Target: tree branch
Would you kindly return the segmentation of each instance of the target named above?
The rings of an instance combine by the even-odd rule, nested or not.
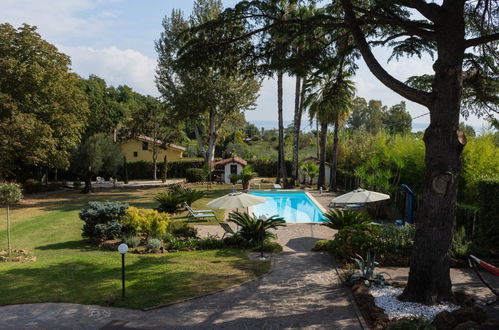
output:
[[[467,48],[476,46],[493,41],[498,40],[499,40],[499,32],[497,33],[491,34],[471,39],[465,40],[464,46]]]
[[[426,3],[425,1],[421,0],[398,0],[397,2],[402,5],[411,8],[415,9],[420,13],[426,18],[434,22],[437,18],[438,17],[438,13],[441,9],[440,6],[434,3]]]
[[[359,26],[352,7],[351,1],[347,0],[340,0],[345,11],[345,18],[354,37],[356,43],[369,69],[384,85],[406,98],[412,101],[428,107],[430,106],[431,98],[431,93],[426,92],[415,89],[403,83],[392,76],[379,64],[372,52],[366,40],[364,35]]]

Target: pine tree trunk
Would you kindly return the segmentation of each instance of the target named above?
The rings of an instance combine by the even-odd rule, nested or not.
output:
[[[279,149],[279,168],[280,176],[282,177],[284,186],[288,186],[286,168],[285,164],[284,143],[284,134],[283,111],[283,73],[279,71],[278,76],[278,129],[279,133],[278,137]]]
[[[332,165],[330,173],[330,184],[329,191],[333,192],[337,191],[337,177],[336,172],[337,174],[338,153],[339,139],[339,122],[337,119],[334,124],[334,135],[333,139],[332,160]]]
[[[291,179],[290,186],[294,187],[296,185],[296,181],[298,177],[299,152],[299,141],[301,125],[302,110],[301,103],[301,80],[300,76],[296,76],[295,97],[295,103],[294,124],[293,147],[293,158]]]
[[[322,121],[321,124],[320,134],[319,149],[319,163],[320,161],[319,168],[319,173],[317,185],[317,189],[319,189],[325,185],[325,158],[326,154],[327,136],[328,123],[326,121]]]
[[[124,184],[128,184],[129,182],[128,173],[127,164],[127,160],[125,155],[124,158],[124,166],[123,164],[124,168]]]
[[[8,252],[10,255],[11,251],[11,247],[10,230],[10,207],[8,203],[7,205],[7,226],[8,244]]]
[[[208,144],[206,152],[205,162],[207,167],[210,168],[214,160],[215,149],[216,143],[218,136],[218,132],[216,131],[215,118],[215,111],[211,109],[209,117],[209,135]]]
[[[447,4],[445,12],[446,17],[440,22],[436,31],[438,42],[438,58],[434,65],[435,77],[433,83],[433,101],[430,107],[430,125],[425,132],[424,139],[426,149],[423,204],[417,217],[415,243],[412,255],[408,283],[400,299],[407,301],[413,301],[429,304],[452,298],[449,257],[455,213],[459,175],[461,167],[461,153],[466,141],[462,132],[458,130],[462,84],[462,67],[464,52],[464,30],[463,5]]]
[[[91,193],[93,191],[92,187],[91,178],[91,174],[90,174],[86,176],[84,190],[83,188],[82,193]]]
[[[168,163],[167,157],[166,155],[164,156],[163,165],[162,182],[165,183],[167,179]]]

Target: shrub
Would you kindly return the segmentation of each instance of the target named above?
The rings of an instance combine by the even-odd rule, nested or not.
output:
[[[395,330],[433,330],[437,329],[431,324],[431,321],[426,319],[422,317],[413,317],[409,318],[403,318],[394,322],[396,323],[390,326],[390,329]]]
[[[277,170],[278,166],[276,160],[256,159],[257,160],[252,160],[248,162],[252,167],[254,171],[258,173],[260,175],[258,176],[267,177],[275,177],[277,174]],[[290,160],[286,160],[285,163],[287,173],[291,173],[292,163]]]
[[[168,233],[176,237],[183,238],[197,238],[198,230],[187,223],[180,221],[174,221],[176,222],[171,222],[168,228]]]
[[[145,234],[147,239],[149,236],[156,238],[161,237],[166,234],[169,218],[168,214],[159,212],[155,210],[139,209],[135,207],[129,207],[126,212],[122,219],[122,223],[130,227],[132,232]]]
[[[126,211],[129,207],[129,203],[115,202],[111,202],[89,202],[87,206],[80,211],[79,216],[85,223],[82,229],[82,237],[87,238],[100,240],[117,238],[119,234],[117,230],[120,220],[126,213]],[[120,224],[120,230],[122,229]]]
[[[141,241],[140,237],[135,235],[126,235],[125,237],[124,235],[123,242],[132,248],[140,245]]]
[[[319,251],[326,252],[331,250],[331,248],[332,240],[328,240],[326,239],[324,240],[319,240],[317,241],[312,249],[312,251]]]
[[[261,227],[263,224],[264,235],[264,239],[274,238],[275,235],[268,230],[271,229],[275,229],[280,226],[285,226],[285,222],[283,218],[275,215],[267,219],[262,221],[258,219],[255,215],[250,215],[246,213],[232,212],[229,216],[228,221],[236,224],[240,229],[238,235],[248,242],[253,246],[260,242],[261,231]]]
[[[155,200],[161,204],[156,208],[160,212],[173,213],[177,213],[181,206],[181,204],[186,200],[181,195],[174,191],[170,190],[159,194],[155,196]]]
[[[206,181],[207,177],[207,174],[205,169],[201,168],[190,168],[185,171],[186,182],[202,182]]]
[[[24,182],[23,187],[23,189],[26,194],[28,194],[39,193],[43,191],[43,186],[41,182],[37,180],[33,179],[28,179]]]
[[[366,255],[369,250],[378,255],[382,255],[385,251],[380,239],[380,234],[382,229],[380,225],[360,224],[356,224],[339,230],[335,235],[331,245],[332,252],[339,257],[343,259],[347,259],[355,257],[357,255]]]
[[[172,191],[178,194],[183,200],[183,202],[185,202],[190,206],[196,201],[204,197],[204,192],[201,190],[194,189],[181,187],[180,185],[176,185],[170,189]]]
[[[462,258],[467,257],[470,251],[471,244],[471,240],[468,240],[465,229],[462,225],[458,228],[455,228],[452,239],[451,253],[453,257],[458,258]]]
[[[224,240],[214,236],[208,236],[207,238],[199,239],[197,242],[197,247],[200,249],[204,250],[215,249],[219,249],[224,248],[226,244]]]
[[[380,237],[386,250],[391,252],[405,249],[408,250],[412,249],[414,244],[415,230],[415,226],[413,225],[407,224],[403,226],[392,225],[388,225],[382,226]]]
[[[79,188],[83,185],[82,184],[80,180],[78,179],[76,180],[74,180],[73,183],[73,187],[78,189]]]
[[[198,240],[191,238],[185,240],[172,236],[171,236],[166,240],[165,241],[165,247],[170,250],[191,249],[197,248]]]
[[[379,264],[375,261],[376,255],[368,251],[366,259],[359,255],[355,258],[351,258],[355,262],[358,267],[358,271],[353,272],[350,276],[348,280],[349,284],[353,285],[360,282],[368,286],[372,283],[379,285],[385,285],[386,283],[384,276],[385,272],[375,274],[375,269]]]
[[[479,213],[478,232],[480,240],[488,246],[493,247],[499,246],[499,221],[496,220],[499,213],[499,204],[497,201],[497,196],[499,196],[499,179],[493,179],[483,180],[478,183],[478,189],[479,195],[478,202],[480,209]]]
[[[146,249],[149,250],[156,251],[160,249],[161,247],[161,241],[158,239],[154,238],[150,238],[147,240]]]
[[[357,224],[368,223],[372,221],[372,218],[366,212],[351,210],[330,209],[325,215],[326,219],[322,224],[333,229],[342,229],[349,226]]]
[[[272,242],[267,240],[267,241],[264,242],[263,248],[263,252],[270,253],[277,253],[282,252],[283,248],[282,247],[279,243],[275,242]],[[254,249],[253,247],[253,251],[257,252],[261,252],[261,247],[259,243]]]

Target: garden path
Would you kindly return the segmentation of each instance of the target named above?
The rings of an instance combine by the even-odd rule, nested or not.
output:
[[[97,306],[57,303],[31,304],[0,307],[0,329],[32,328],[127,329],[160,328],[167,329],[293,329],[301,328],[316,329],[358,329],[362,328],[346,292],[339,284],[330,256],[326,253],[309,252],[317,239],[331,237],[332,233],[327,227],[310,224],[294,224],[279,230],[278,237],[285,251],[274,257],[270,273],[244,285],[233,287],[218,293],[201,297],[147,312]],[[218,226],[204,226],[203,234],[212,230],[218,230]]]

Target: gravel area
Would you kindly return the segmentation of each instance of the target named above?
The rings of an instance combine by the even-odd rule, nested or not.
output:
[[[422,317],[431,320],[439,313],[443,311],[448,311],[450,312],[461,307],[450,303],[429,306],[417,303],[405,302],[400,301],[396,298],[402,293],[403,289],[389,286],[372,287],[370,291],[374,298],[376,305],[384,310],[387,315],[391,318],[416,317]]]

